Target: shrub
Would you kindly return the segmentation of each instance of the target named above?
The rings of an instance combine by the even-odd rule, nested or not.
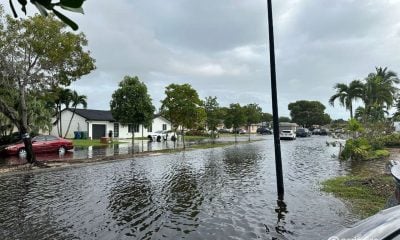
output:
[[[372,148],[367,139],[363,138],[359,138],[357,139],[351,139],[347,140],[344,148],[341,154],[340,158],[343,160],[351,159],[356,160],[363,160],[368,158],[369,152]]]
[[[208,136],[208,133],[204,132],[206,131],[200,130],[190,130],[186,132],[185,135],[194,136]]]

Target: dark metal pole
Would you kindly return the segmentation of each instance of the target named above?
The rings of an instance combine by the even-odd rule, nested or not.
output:
[[[283,201],[284,193],[283,173],[282,166],[281,153],[279,133],[279,122],[278,107],[277,96],[276,75],[275,62],[274,41],[273,26],[272,5],[271,0],[267,0],[268,8],[268,19],[269,41],[270,63],[271,85],[272,98],[273,120],[274,139],[275,151],[275,161],[276,169],[277,185],[278,199]]]

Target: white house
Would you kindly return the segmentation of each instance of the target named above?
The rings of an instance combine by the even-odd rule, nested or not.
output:
[[[153,132],[163,130],[171,130],[171,122],[158,114],[154,116],[153,122],[151,127],[147,128],[140,126],[135,126],[131,124],[125,126],[115,121],[115,120],[112,116],[111,111],[87,109],[76,109],[75,113],[71,122],[70,128],[66,137],[67,138],[74,138],[74,131],[82,131],[87,132],[89,139],[98,139],[102,137],[108,136],[111,130],[113,138],[131,138],[133,130],[135,133],[135,137],[141,137],[143,132],[143,136],[147,137],[147,135]],[[62,135],[64,136],[73,113],[73,109],[64,109],[61,113],[61,117]],[[58,135],[58,128],[57,123],[55,123],[51,132],[52,135]]]

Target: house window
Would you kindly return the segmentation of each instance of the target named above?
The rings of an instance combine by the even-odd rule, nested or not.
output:
[[[131,133],[132,133],[133,130],[136,134],[137,133],[139,132],[139,125],[133,124],[128,124],[128,132]]]
[[[162,130],[167,130],[167,124],[163,124],[162,126]]]
[[[150,125],[147,129],[148,132],[152,132],[152,125]]]

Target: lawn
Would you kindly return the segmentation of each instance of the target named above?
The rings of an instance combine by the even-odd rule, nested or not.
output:
[[[354,175],[342,176],[330,179],[322,183],[322,190],[332,193],[332,194],[345,200],[349,203],[353,211],[357,214],[363,217],[367,217],[372,215],[383,209],[389,197],[394,193],[395,187],[393,179],[390,175],[382,174],[370,176],[360,175]]]
[[[100,146],[109,145],[107,144],[100,143],[100,139],[93,139],[95,140],[87,139],[72,139],[73,143],[75,147],[83,147],[96,146]],[[114,144],[119,142],[115,140],[115,141],[111,142]]]

